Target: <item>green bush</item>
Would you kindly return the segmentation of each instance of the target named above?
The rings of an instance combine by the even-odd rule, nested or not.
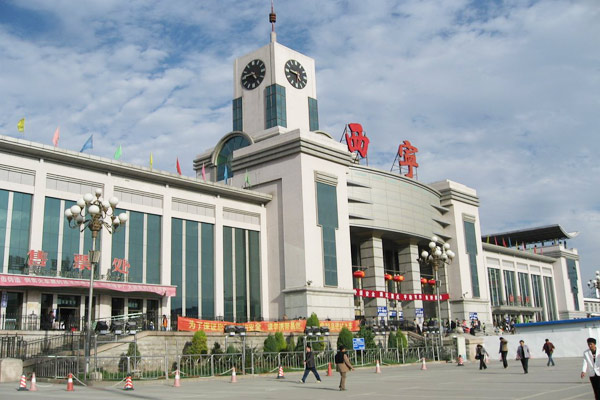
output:
[[[287,338],[287,342],[286,351],[290,352],[295,351],[296,347],[296,345],[295,340],[293,335],[291,335]]]
[[[408,341],[406,336],[403,332],[399,331],[396,334],[398,346],[400,348],[407,348],[408,346]]]
[[[269,334],[265,340],[264,342],[263,351],[266,352],[278,352],[277,340],[275,338],[272,334]]]
[[[320,323],[316,313],[312,313],[310,317],[306,320],[306,326],[313,326],[320,327]]]
[[[397,336],[393,331],[391,331],[388,336],[388,348],[396,348],[398,347],[398,343]]]
[[[226,352],[228,354],[232,354],[241,352],[232,344],[229,344],[227,347]]]
[[[284,337],[282,332],[276,332],[275,334],[275,338],[277,345],[277,352],[281,352],[286,350],[287,348],[287,344]]]
[[[214,342],[213,348],[211,350],[211,354],[223,354],[223,350],[221,346],[218,342]]]
[[[125,356],[134,357],[132,356],[141,357],[141,354],[138,347],[137,347],[136,343],[133,342],[129,344],[128,350]]]
[[[374,339],[375,337],[373,331],[369,328],[365,326],[361,326],[359,330],[354,336],[354,337],[359,338],[364,338],[365,342],[365,348],[369,349],[373,349],[377,347]]]
[[[310,343],[312,350],[318,351],[322,351],[325,347],[324,339],[320,336],[317,340]],[[319,327],[320,327],[320,322],[316,314],[317,313],[312,313],[310,317],[306,320],[306,326]]]
[[[197,331],[194,335],[191,343],[187,343],[183,351],[183,355],[192,355],[207,354],[208,352],[207,338],[204,331]]]
[[[343,327],[340,332],[337,341],[337,347],[339,348],[340,345],[343,345],[346,349],[351,350],[353,349],[353,340],[352,342],[353,337],[352,333],[348,328],[344,327]]]

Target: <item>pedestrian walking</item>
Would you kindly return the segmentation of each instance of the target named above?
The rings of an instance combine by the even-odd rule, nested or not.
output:
[[[314,358],[314,354],[310,345],[306,345],[306,352],[304,364],[305,364],[305,370],[302,379],[299,381],[304,384],[308,375],[312,371],[318,383],[322,382],[321,381],[320,377],[317,371]]]
[[[507,357],[508,351],[508,341],[502,337],[499,338],[500,341],[500,345],[499,352],[501,355],[502,360],[504,368],[508,367]]]
[[[588,338],[587,341],[588,349],[584,351],[583,356],[583,365],[581,375],[582,380],[587,373],[589,377],[594,393],[596,400],[600,400],[600,357],[597,357],[596,339],[592,338]]]
[[[552,364],[552,366],[556,366],[552,357],[555,346],[548,340],[550,339],[545,339],[545,342],[542,349],[547,355],[548,359],[547,366],[551,366],[549,365]]]
[[[340,374],[341,377],[339,387],[340,392],[346,390],[345,386],[346,376],[347,371],[353,371],[354,369],[350,362],[346,353],[346,348],[341,344],[337,353],[335,357],[336,369]]]
[[[530,357],[530,352],[528,346],[524,344],[524,340],[520,340],[519,343],[520,344],[517,348],[517,354],[516,359],[521,361],[522,366],[525,374],[529,373],[528,372],[528,361],[531,356]]]
[[[476,347],[476,354],[475,358],[479,360],[480,364],[479,363],[479,368],[480,370],[484,369],[488,369],[487,368],[486,358],[490,356],[489,355],[485,349],[480,343]]]

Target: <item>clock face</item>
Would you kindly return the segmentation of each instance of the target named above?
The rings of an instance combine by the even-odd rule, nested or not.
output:
[[[254,89],[260,85],[264,78],[266,70],[263,60],[256,59],[249,62],[244,69],[241,76],[241,82],[244,88],[250,90]]]
[[[305,87],[307,83],[307,76],[306,72],[304,68],[298,61],[291,59],[286,62],[284,70],[287,79],[290,84],[297,89],[301,89]]]

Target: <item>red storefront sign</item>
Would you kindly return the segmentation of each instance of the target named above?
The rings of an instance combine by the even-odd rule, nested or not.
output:
[[[392,300],[405,301],[413,301],[417,300],[426,301],[436,301],[438,300],[438,296],[434,294],[419,294],[421,293],[410,294],[394,293],[382,291],[376,291],[360,289],[354,289],[354,295],[359,297],[376,298],[383,298]],[[442,301],[449,300],[449,294],[440,294],[439,299]]]
[[[0,286],[24,286],[78,288],[89,288],[89,280],[70,279],[47,277],[35,277],[14,275],[0,274]],[[98,280],[94,282],[94,288],[112,290],[122,292],[142,292],[153,293],[165,296],[172,297],[176,295],[176,286],[171,286],[149,285],[145,284],[127,283],[115,282]]]

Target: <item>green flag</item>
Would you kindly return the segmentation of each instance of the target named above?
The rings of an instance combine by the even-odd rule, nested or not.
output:
[[[115,160],[119,160],[122,154],[122,148],[120,144],[119,146],[115,152],[114,154],[114,158]]]
[[[245,176],[245,187],[249,188],[251,186],[250,183],[248,172],[246,169]]]
[[[23,118],[18,122],[17,127],[19,132],[24,132],[25,126],[25,118]]]

